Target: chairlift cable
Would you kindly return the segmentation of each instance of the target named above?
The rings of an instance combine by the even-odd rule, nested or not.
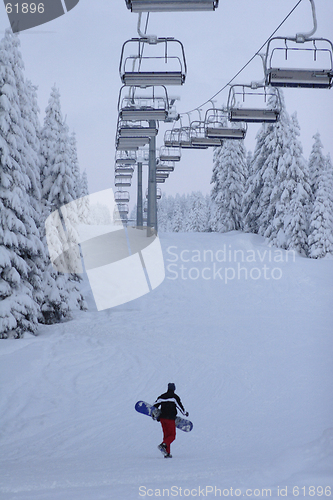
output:
[[[269,41],[287,20],[293,13],[297,8],[303,0],[299,0],[293,8],[274,31],[258,50],[243,66],[230,80],[227,84],[226,84],[209,99],[202,104],[195,108],[190,111],[180,113],[180,115],[184,115],[195,111],[209,103],[213,99],[216,97],[232,83],[244,70],[255,58],[261,51]]]

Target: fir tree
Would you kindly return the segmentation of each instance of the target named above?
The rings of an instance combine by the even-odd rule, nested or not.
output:
[[[39,307],[38,302],[38,293],[40,289],[39,274],[36,265],[40,253],[39,234],[36,224],[36,212],[39,195],[37,178],[34,171],[35,152],[34,131],[33,123],[29,128],[28,123],[30,119],[34,120],[29,92],[23,78],[23,64],[19,48],[19,38],[8,30],[0,43],[0,180],[0,298],[1,302],[0,323],[0,337],[5,338],[12,335],[16,338],[21,337],[25,331],[36,332]]]
[[[66,205],[70,203],[76,198],[74,176],[71,158],[71,149],[68,128],[62,117],[59,91],[53,86],[47,109],[41,136],[42,152],[44,162],[41,175],[44,206],[44,211],[46,218],[52,211],[61,209],[61,215],[66,222],[68,237],[73,241],[79,241],[76,232],[76,227],[79,221],[78,214],[75,209],[76,204],[71,204],[71,208],[68,212]],[[52,323],[70,317],[70,310],[75,307],[86,309],[86,305],[78,287],[80,279],[78,275],[74,273],[64,275],[56,271],[49,263],[46,268],[44,277],[45,287],[45,294],[42,309],[45,322]],[[53,234],[53,239],[56,245],[57,234]]]
[[[298,138],[300,134],[299,130],[299,126],[296,114],[294,114],[291,121],[286,122],[289,126],[288,141],[283,154],[278,164],[276,178],[276,182],[271,197],[271,201],[274,205],[275,215],[269,226],[270,234],[269,240],[272,244],[285,249],[293,249],[305,255],[308,249],[307,234],[308,230],[307,213],[310,200],[310,186],[307,165],[302,155],[302,147]],[[266,236],[269,231],[266,229]]]
[[[204,197],[201,192],[193,192],[189,198],[187,216],[185,223],[185,227],[186,231],[190,231],[203,232],[208,231],[209,221],[209,216],[206,201]]]
[[[170,225],[173,232],[180,232],[184,231],[184,216],[182,211],[181,200],[179,195],[176,195],[175,203],[174,204],[172,220]]]
[[[332,190],[332,164],[324,156],[322,151],[323,147],[320,138],[320,133],[314,135],[314,142],[309,160],[309,165],[312,183],[313,197],[313,206],[310,220],[309,249],[309,254],[311,258],[320,258],[330,253],[333,254],[333,222],[332,197],[331,188]]]
[[[75,131],[71,133],[70,140],[70,158],[72,169],[72,174],[74,182],[74,189],[75,199],[79,199],[82,195],[82,189],[80,169],[79,167],[77,151],[77,143]]]
[[[212,191],[212,198],[215,203],[215,208],[214,219],[212,223],[213,227],[218,231],[223,232],[242,229],[243,225],[242,219],[243,203],[243,199],[245,188],[245,183],[247,176],[247,168],[246,164],[244,142],[236,140],[226,140],[213,157],[215,161],[212,181],[215,184]]]

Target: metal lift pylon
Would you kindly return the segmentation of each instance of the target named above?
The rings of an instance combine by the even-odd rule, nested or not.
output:
[[[156,197],[157,193],[156,174],[156,137],[154,136],[150,138],[149,145],[149,163],[148,186],[148,196],[147,219],[147,236],[149,237],[153,235],[154,233],[157,234],[157,202]],[[156,127],[156,123],[154,119],[149,122],[150,127]]]

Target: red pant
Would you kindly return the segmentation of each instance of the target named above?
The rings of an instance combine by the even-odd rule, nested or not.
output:
[[[166,419],[161,417],[160,421],[162,426],[163,432],[163,441],[166,445],[166,449],[167,453],[170,453],[170,444],[175,440],[176,436],[176,431],[175,420]]]

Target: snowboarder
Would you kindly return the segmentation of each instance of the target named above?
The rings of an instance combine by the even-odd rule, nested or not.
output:
[[[176,439],[176,430],[175,421],[177,413],[177,407],[185,416],[189,416],[189,414],[184,408],[179,397],[175,392],[176,388],[174,383],[169,383],[167,392],[159,396],[154,404],[157,409],[161,407],[160,415],[157,418],[161,423],[163,431],[163,442],[157,448],[163,453],[165,458],[172,458],[170,451],[170,444]]]

